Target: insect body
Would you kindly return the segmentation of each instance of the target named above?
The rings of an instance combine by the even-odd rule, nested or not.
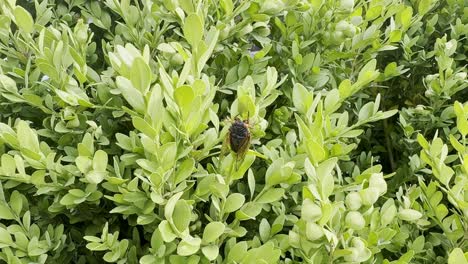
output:
[[[226,155],[229,149],[230,148],[236,155],[236,165],[243,160],[250,145],[251,134],[249,128],[248,120],[241,121],[239,118],[235,118],[229,130],[225,141],[222,148],[221,155],[222,156]]]
[[[238,119],[236,119],[234,123],[231,126],[229,130],[229,142],[231,150],[238,154],[239,152],[243,150],[250,140],[250,132],[248,126],[248,124],[243,122]]]

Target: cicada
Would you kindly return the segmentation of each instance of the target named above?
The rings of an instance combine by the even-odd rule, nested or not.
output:
[[[250,126],[248,120],[243,120],[243,121],[236,117],[232,123],[229,129],[221,151],[221,157],[224,157],[230,149],[231,151],[235,153],[236,157],[236,167],[239,162],[242,162],[250,146],[251,136],[250,130]]]

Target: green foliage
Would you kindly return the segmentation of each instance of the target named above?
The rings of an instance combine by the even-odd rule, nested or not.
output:
[[[1,0],[0,11],[0,263],[232,263],[468,263],[468,74],[468,17],[467,0],[370,0],[309,0],[202,1],[186,0],[130,1],[42,0],[30,1]],[[221,159],[220,152],[232,118],[249,119],[252,145],[241,162],[232,153]]]

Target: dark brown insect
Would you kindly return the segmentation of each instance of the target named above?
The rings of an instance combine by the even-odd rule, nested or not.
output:
[[[227,152],[229,147],[236,155],[236,168],[239,161],[240,163],[244,158],[248,149],[249,149],[251,136],[248,120],[243,121],[236,117],[232,123],[231,127],[230,127],[222,149],[221,154],[223,157]]]

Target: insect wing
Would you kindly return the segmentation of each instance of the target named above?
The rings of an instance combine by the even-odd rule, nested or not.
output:
[[[230,146],[229,148],[230,142],[230,135],[229,132],[226,136],[224,142],[223,140],[223,144],[221,148],[220,154],[220,158],[222,158],[228,154],[230,150]]]
[[[238,149],[237,154],[237,162],[242,162],[245,157],[246,154],[250,146],[250,141],[251,137],[249,132],[247,135],[242,141]]]

